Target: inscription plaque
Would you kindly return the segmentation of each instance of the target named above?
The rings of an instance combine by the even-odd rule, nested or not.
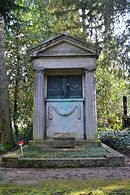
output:
[[[82,76],[80,75],[57,75],[55,76],[51,75],[53,76],[48,76],[47,81],[47,98],[50,99],[63,99],[82,98]]]

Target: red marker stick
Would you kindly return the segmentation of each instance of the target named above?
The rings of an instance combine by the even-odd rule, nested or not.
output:
[[[23,146],[22,148],[23,144],[23,141],[19,141],[18,144],[20,146],[22,157],[24,157],[23,152]]]

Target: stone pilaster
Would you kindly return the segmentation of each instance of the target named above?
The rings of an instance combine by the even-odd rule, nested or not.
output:
[[[95,86],[94,71],[96,70],[93,70],[85,69],[85,94],[84,92],[85,100],[85,123],[86,135],[86,139],[91,140],[95,139],[96,135],[97,126],[96,109],[96,101]]]
[[[34,88],[34,112],[33,129],[33,139],[37,140],[44,139],[45,123],[45,110],[44,93],[44,71],[40,70],[35,70]]]

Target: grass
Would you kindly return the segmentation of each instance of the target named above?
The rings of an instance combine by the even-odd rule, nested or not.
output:
[[[4,180],[3,179],[3,174],[0,174],[0,181]]]
[[[35,195],[61,195],[109,195],[129,195],[130,193],[130,180],[123,180],[125,181],[115,179],[113,180],[100,180],[92,179],[90,180],[56,180],[40,181],[38,185],[34,186],[20,185],[13,184],[4,185],[0,185],[0,195]]]
[[[24,157],[31,158],[81,158],[98,157],[103,157],[108,153],[103,147],[97,146],[87,146],[86,145],[85,150],[72,151],[42,151],[42,148],[40,147],[25,147],[24,150]],[[18,153],[20,154],[20,150]]]

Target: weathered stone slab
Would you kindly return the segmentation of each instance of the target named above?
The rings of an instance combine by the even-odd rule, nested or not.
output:
[[[12,153],[4,156],[3,158],[2,156],[2,163],[1,163],[3,167],[16,168],[14,167],[25,168],[75,168],[94,167],[105,166],[109,167],[124,166],[125,164],[125,158],[123,155],[107,146],[104,144],[102,144],[102,148],[103,146],[108,152],[108,154],[107,155],[103,157],[85,158],[43,158],[24,158],[18,157],[20,156],[15,153]]]
[[[28,143],[29,146],[37,146],[35,147],[39,146],[38,147],[48,148],[52,148],[53,146],[53,140],[52,139],[50,140],[30,140]]]
[[[52,149],[53,147],[53,140],[51,139],[47,140],[30,140],[28,143],[29,146],[36,146],[41,147],[47,149]],[[75,140],[75,149],[77,145],[77,147],[84,147],[85,145],[90,146],[101,146],[101,141],[99,140],[85,140],[81,139],[79,140]]]
[[[19,158],[19,166],[22,168],[76,168],[81,167],[79,168],[87,167],[102,166],[106,166],[106,159],[102,157],[100,162],[99,158],[54,158],[56,159],[49,158],[45,159],[39,158],[31,158],[33,159],[25,158]]]
[[[81,146],[85,145],[90,146],[101,146],[101,141],[97,139],[98,140],[94,139],[96,140],[76,140],[75,142],[76,146]]]
[[[54,133],[59,132],[65,133],[69,133],[71,129],[75,134],[75,138],[78,139],[83,139],[84,137],[84,119],[83,112],[84,114],[83,107],[83,101],[82,99],[64,100],[62,99],[58,101],[58,100],[51,99],[51,102],[50,100],[46,100],[46,134],[49,138],[53,137]]]
[[[58,132],[60,133],[54,133],[53,140],[53,147],[56,148],[74,148],[75,146],[75,134],[73,133],[62,133]]]
[[[18,156],[16,153],[10,153],[12,154],[7,154],[4,156],[2,158],[1,166],[11,168],[15,168],[19,167]]]
[[[95,58],[87,57],[80,58],[79,56],[73,57],[68,57],[66,56],[65,58],[59,57],[51,58],[53,57],[44,57],[44,62],[43,64],[43,59],[38,58],[33,60],[33,68],[34,70],[38,70],[39,68],[50,69],[62,69],[79,68],[89,68],[96,69],[96,60]]]
[[[124,166],[125,164],[125,159],[124,155],[120,154],[120,153],[114,150],[108,146],[104,144],[101,145],[110,153],[107,153],[106,158],[107,156],[107,166],[111,166],[109,167],[114,166],[112,167],[119,166]]]

